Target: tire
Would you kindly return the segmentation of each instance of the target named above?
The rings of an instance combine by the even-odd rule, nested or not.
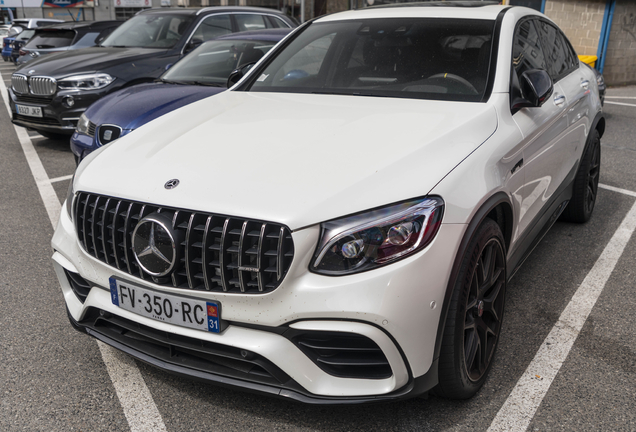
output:
[[[589,141],[582,159],[574,181],[572,198],[563,212],[560,219],[564,221],[579,223],[587,222],[591,217],[595,204],[597,196],[600,170],[601,152],[599,132],[595,130],[591,133]]]
[[[467,399],[475,395],[485,381],[492,364],[501,329],[504,310],[506,283],[506,267],[504,239],[500,228],[497,223],[487,218],[478,229],[466,250],[452,295],[443,335],[438,372],[439,383],[434,391],[437,396],[453,399]]]

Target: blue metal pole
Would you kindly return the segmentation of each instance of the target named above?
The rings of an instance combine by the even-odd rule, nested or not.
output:
[[[616,4],[616,0],[610,0],[611,4],[609,12],[609,17],[607,27],[604,35],[602,55],[600,59],[600,63],[597,69],[600,73],[603,73],[609,42],[613,20],[614,13]]]
[[[540,11],[541,13],[545,13],[545,10],[546,0],[542,0],[541,8]]]
[[[600,71],[599,67],[604,51],[604,47],[605,35],[607,31],[607,27],[609,19],[609,13],[611,5],[611,0],[606,0],[606,2],[603,20],[602,26],[598,43],[597,54],[597,60],[595,65],[596,69]]]

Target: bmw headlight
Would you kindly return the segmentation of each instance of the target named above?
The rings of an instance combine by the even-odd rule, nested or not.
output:
[[[76,128],[77,132],[82,134],[89,135],[88,131],[89,127],[89,120],[85,114],[83,112],[79,119]]]
[[[415,200],[323,223],[321,227],[321,238],[311,268],[316,273],[335,276],[345,275],[370,270],[391,263],[420,251],[432,241],[440,227],[444,208],[443,199],[435,197],[429,197],[424,199]]]
[[[66,90],[95,90],[103,88],[107,86],[116,79],[107,74],[103,73],[97,73],[95,74],[88,74],[71,76],[58,81],[58,88]]]

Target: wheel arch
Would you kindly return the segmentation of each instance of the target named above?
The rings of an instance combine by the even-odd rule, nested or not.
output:
[[[505,253],[506,255],[511,241],[514,222],[513,209],[511,202],[507,194],[503,192],[497,192],[484,202],[474,215],[468,224],[461,241],[456,254],[446,288],[436,336],[434,355],[434,365],[440,357],[441,346],[450,303],[452,295],[460,269],[463,257],[473,237],[485,219],[493,219],[499,226],[503,234],[505,243]]]

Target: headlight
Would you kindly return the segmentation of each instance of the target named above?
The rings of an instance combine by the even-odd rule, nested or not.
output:
[[[60,89],[71,90],[94,90],[103,88],[107,86],[116,79],[107,74],[101,73],[96,74],[89,74],[72,76],[58,81],[58,85]]]
[[[82,134],[89,135],[88,131],[89,125],[89,120],[85,114],[83,112],[79,119],[76,128],[77,132]]]
[[[73,220],[72,208],[73,204],[74,193],[73,188],[74,176],[73,174],[67,193],[65,204],[66,209],[70,219]]]
[[[440,227],[444,206],[442,198],[431,197],[407,202],[336,220],[323,223],[321,227],[321,238],[311,268],[316,273],[335,276],[350,274],[369,270],[391,263],[408,256],[426,247],[435,236]]]

